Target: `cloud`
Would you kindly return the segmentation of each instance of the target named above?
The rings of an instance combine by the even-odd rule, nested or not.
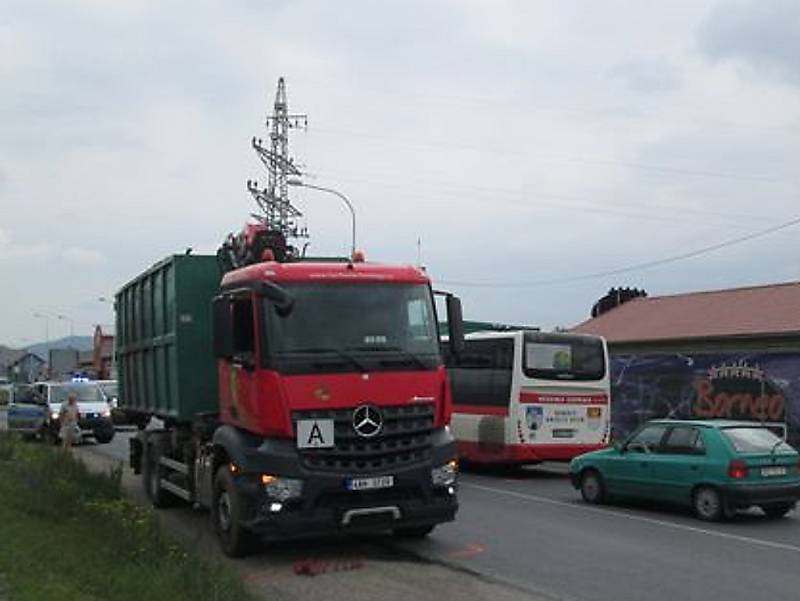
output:
[[[82,267],[89,267],[101,265],[107,262],[106,256],[94,250],[78,247],[65,248],[62,254],[65,261],[72,265]]]
[[[786,81],[800,86],[800,36],[797,31],[800,20],[800,4],[795,0],[736,0],[719,3],[702,24],[699,31],[699,48],[709,58],[716,61],[733,61],[747,66],[755,73]]]

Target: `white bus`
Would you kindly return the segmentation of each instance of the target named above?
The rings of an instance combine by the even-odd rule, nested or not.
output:
[[[568,460],[581,453],[603,448],[610,442],[610,384],[607,346],[604,338],[564,333],[546,333],[529,330],[472,333],[467,336],[464,351],[457,362],[451,361],[448,367],[453,397],[453,417],[451,425],[462,460],[478,463],[530,464],[546,461]]]

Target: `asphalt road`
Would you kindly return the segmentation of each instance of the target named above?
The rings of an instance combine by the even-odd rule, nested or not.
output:
[[[590,506],[582,502],[567,480],[563,468],[551,467],[510,472],[462,473],[460,493],[461,509],[456,523],[440,526],[428,540],[401,543],[385,536],[348,541],[295,543],[251,560],[254,567],[267,561],[325,555],[329,559],[379,556],[384,563],[415,561],[420,566],[433,565],[451,570],[458,580],[473,579],[501,586],[515,598],[574,599],[584,601],[707,601],[712,598],[727,601],[800,600],[800,516],[796,510],[783,520],[768,520],[755,510],[724,524],[707,524],[696,520],[686,511],[670,507],[651,507],[643,504],[602,507]],[[126,460],[128,435],[120,432],[111,444],[86,447],[86,451]],[[394,585],[399,586],[403,578],[415,578],[403,566]]]

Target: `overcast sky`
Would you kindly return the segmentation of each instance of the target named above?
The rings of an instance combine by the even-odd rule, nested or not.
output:
[[[309,131],[293,136],[290,147],[314,184],[337,188],[350,197],[358,213],[358,244],[372,261],[417,263],[419,238],[422,259],[436,283],[462,295],[467,318],[566,327],[585,319],[593,302],[615,284],[642,287],[654,295],[800,279],[800,226],[690,259],[613,276],[541,284],[663,258],[746,235],[800,216],[800,3],[793,0],[629,2],[435,1],[378,2],[318,1],[137,2],[5,0],[0,13],[0,343],[22,345],[44,339],[45,322],[33,312],[72,319],[76,333],[90,334],[92,324],[112,322],[112,306],[99,301],[157,259],[190,246],[197,252],[213,252],[227,233],[239,228],[254,207],[244,181],[264,175],[249,143],[252,135],[262,135],[279,75],[286,78],[291,111],[309,113]],[[305,190],[294,196],[312,235],[312,254],[344,254],[349,244],[349,216],[334,196]],[[49,319],[50,338],[68,334],[69,319]]]

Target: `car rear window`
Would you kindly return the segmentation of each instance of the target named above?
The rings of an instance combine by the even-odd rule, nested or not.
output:
[[[737,452],[745,453],[793,452],[793,448],[767,428],[761,427],[734,427],[722,429],[723,434],[733,446]]]

